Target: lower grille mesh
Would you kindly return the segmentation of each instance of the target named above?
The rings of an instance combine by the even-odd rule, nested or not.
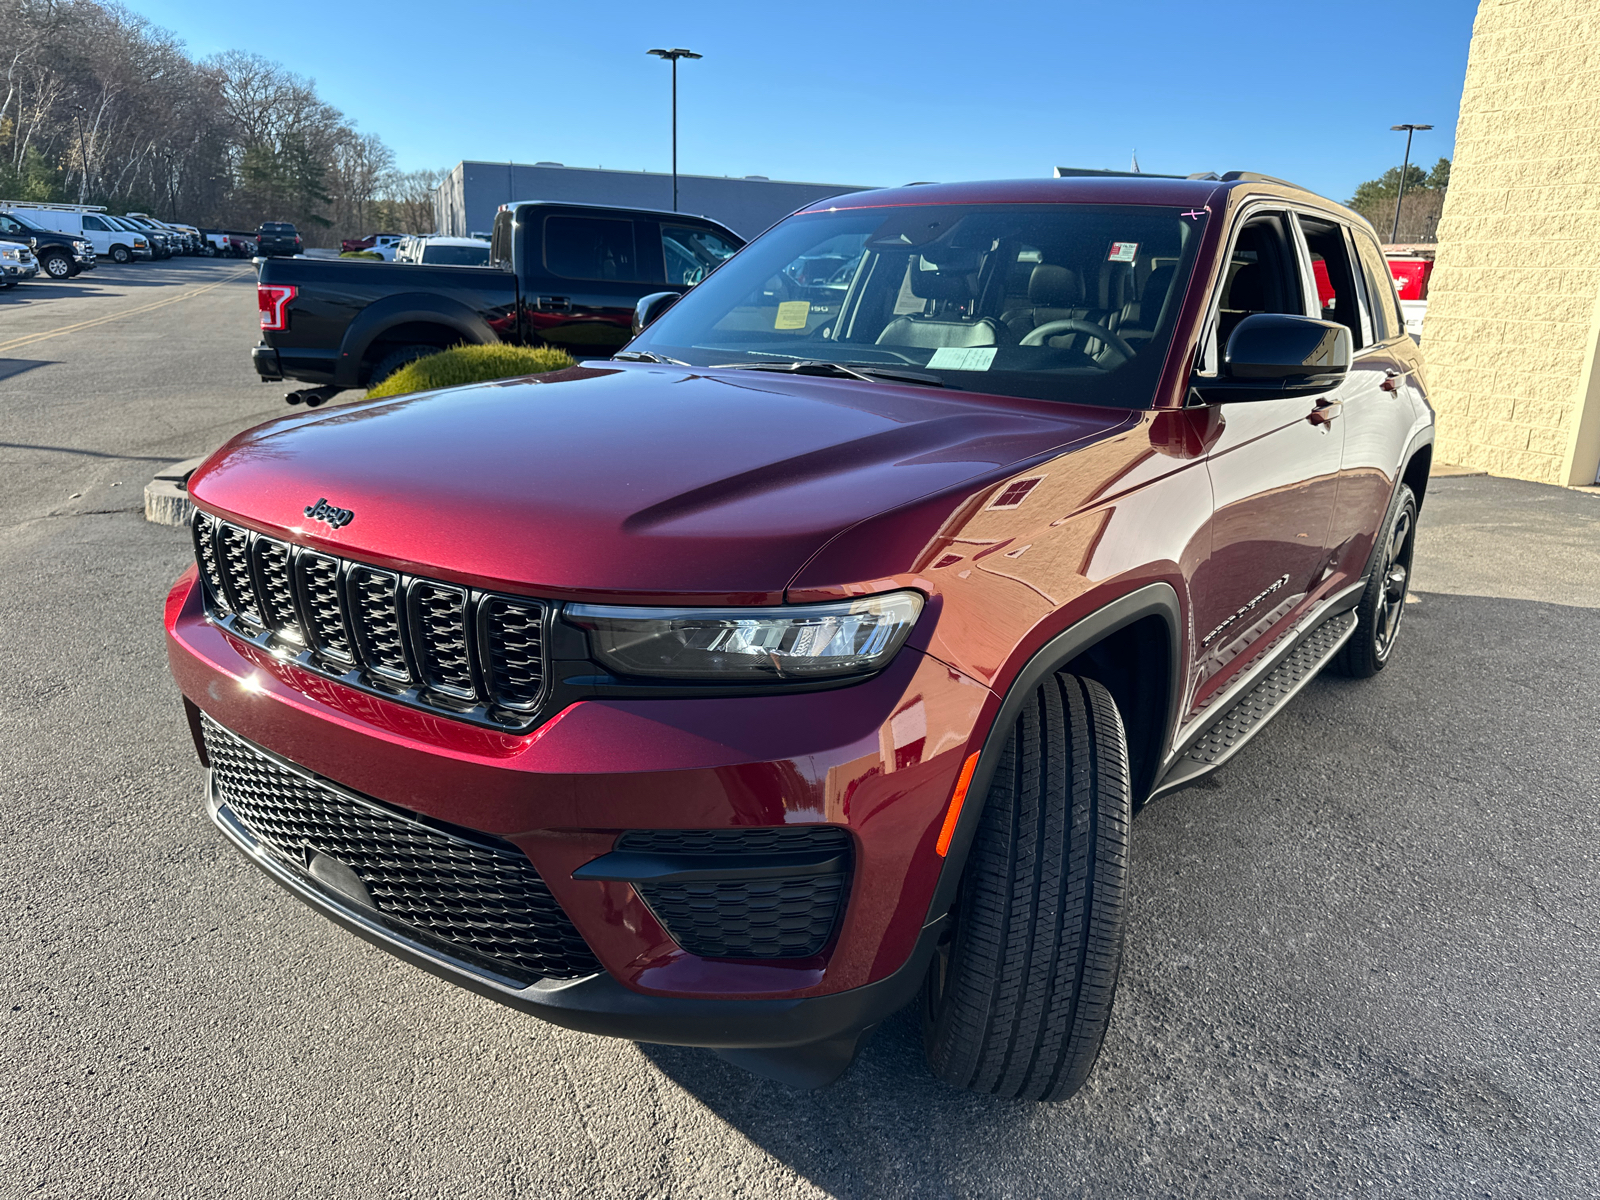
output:
[[[602,968],[525,855],[509,842],[465,831],[456,833],[365,800],[290,769],[203,716],[203,735],[220,798],[252,834],[291,862],[305,863],[308,850],[328,856],[350,868],[362,879],[377,909],[387,917],[471,955],[488,959],[506,974],[527,979],[567,979],[593,974]]]
[[[804,958],[820,954],[832,936],[846,898],[848,876],[843,872],[796,869],[793,874],[770,878],[739,878],[740,858],[789,854],[848,854],[852,842],[846,830],[825,824],[703,830],[630,830],[616,842],[617,851],[690,856],[699,864],[715,856],[726,856],[728,877],[708,880],[641,882],[634,885],[673,940],[688,952],[706,957],[771,959]]]

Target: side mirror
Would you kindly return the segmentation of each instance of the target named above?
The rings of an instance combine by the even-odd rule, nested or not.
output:
[[[1206,400],[1261,400],[1320,394],[1338,387],[1348,373],[1352,356],[1350,331],[1342,324],[1301,316],[1259,313],[1246,317],[1235,329],[1227,342],[1220,379],[1195,382]]]
[[[681,294],[676,292],[659,292],[645,296],[636,303],[632,328],[633,337],[637,337],[645,328],[656,320],[681,298]]]

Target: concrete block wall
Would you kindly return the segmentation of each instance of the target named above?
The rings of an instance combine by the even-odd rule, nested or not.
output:
[[[1451,183],[1441,223],[1423,342],[1440,429],[1435,459],[1546,483],[1593,483],[1600,466],[1600,375],[1594,363],[1600,347],[1600,4],[1593,0],[1482,0],[1476,17],[1456,138]]]

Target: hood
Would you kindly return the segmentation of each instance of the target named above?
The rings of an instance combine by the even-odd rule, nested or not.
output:
[[[831,538],[860,521],[942,491],[959,492],[953,503],[1015,463],[1127,426],[1135,414],[892,384],[638,364],[608,365],[342,407],[280,420],[239,435],[211,457],[189,481],[197,503],[269,533],[402,570],[557,598],[600,595],[646,602],[676,597],[748,603],[778,602],[788,581]],[[353,515],[339,527],[306,515],[319,502]]]

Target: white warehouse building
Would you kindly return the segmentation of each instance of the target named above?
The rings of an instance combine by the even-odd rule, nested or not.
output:
[[[555,163],[522,164],[464,161],[457,164],[438,187],[435,198],[436,228],[445,235],[462,236],[489,231],[500,205],[513,201],[551,201],[641,208],[668,211],[672,209],[672,176],[668,173],[642,172],[570,167]],[[737,177],[678,175],[679,212],[710,217],[748,240],[804,205],[831,196],[865,190],[864,186],[777,181],[758,176]]]

